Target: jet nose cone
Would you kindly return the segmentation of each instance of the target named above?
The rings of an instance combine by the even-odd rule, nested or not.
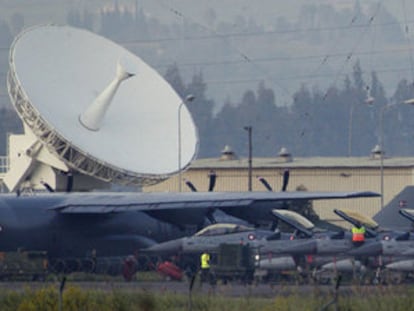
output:
[[[349,255],[356,256],[374,256],[381,255],[383,250],[381,242],[370,242],[368,243],[354,248],[349,251]]]
[[[412,272],[414,269],[414,260],[401,260],[403,261],[399,261],[392,263],[386,265],[386,268],[390,270],[408,272]]]
[[[291,245],[287,245],[283,252],[284,253],[292,255],[300,255],[315,254],[317,251],[317,243],[315,240],[305,241],[301,241],[296,240],[292,241]]]
[[[182,249],[182,239],[175,239],[177,240],[173,240],[159,243],[151,246],[142,250],[142,252],[147,253],[163,255],[175,254],[180,252]]]

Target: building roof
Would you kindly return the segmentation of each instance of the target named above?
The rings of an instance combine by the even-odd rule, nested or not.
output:
[[[381,161],[379,157],[314,157],[292,158],[288,159],[281,157],[258,158],[256,157],[252,159],[253,166],[255,169],[260,168],[379,168],[381,165]],[[189,169],[235,169],[248,167],[248,158],[241,158],[233,160],[223,160],[219,158],[204,158],[202,159],[198,159],[192,162]],[[392,168],[414,168],[414,157],[387,157],[385,156],[383,160],[383,167]]]

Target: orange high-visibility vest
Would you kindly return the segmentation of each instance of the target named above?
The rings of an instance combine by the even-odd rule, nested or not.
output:
[[[359,228],[355,227],[352,228],[352,241],[355,242],[363,242],[365,239],[365,229],[363,226]]]

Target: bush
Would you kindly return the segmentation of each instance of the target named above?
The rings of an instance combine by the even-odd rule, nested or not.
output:
[[[69,285],[63,293],[62,310],[67,311],[149,311],[158,310],[179,311],[189,309],[190,301],[188,295],[165,292],[154,293],[138,289],[126,290],[118,289],[109,291],[105,290],[86,289]],[[298,287],[296,291],[275,293],[273,298],[262,298],[248,295],[244,297],[227,297],[216,293],[206,294],[195,293],[191,300],[192,311],[231,311],[236,310],[247,311],[264,310],[262,311],[318,310],[332,299],[332,294],[325,291],[306,291]],[[339,292],[338,303],[338,309],[351,311],[355,310],[400,311],[412,310],[414,303],[413,288],[401,286],[402,287],[350,287]],[[51,285],[37,290],[29,289],[18,292],[8,290],[0,293],[0,310],[5,311],[54,311],[58,310],[59,294],[57,287]]]

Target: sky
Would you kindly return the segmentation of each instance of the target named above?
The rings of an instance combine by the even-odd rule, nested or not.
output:
[[[174,17],[165,8],[170,7],[184,13],[191,18],[196,20],[201,18],[208,7],[213,7],[216,11],[218,18],[227,19],[235,15],[241,15],[246,16],[251,15],[259,20],[269,22],[273,20],[275,16],[285,16],[289,18],[295,18],[303,5],[308,4],[327,4],[334,5],[339,8],[350,8],[354,6],[355,0],[251,0],[211,0],[207,1],[197,0],[118,0],[118,3],[124,5],[132,5],[137,4],[150,14],[159,18],[168,19]],[[66,14],[69,9],[75,7],[98,11],[102,4],[110,5],[115,2],[112,0],[0,0],[0,18],[9,18],[11,14],[18,12],[24,15],[27,20],[30,24],[54,22],[62,22]],[[414,2],[407,0],[359,0],[362,7],[379,3],[384,6],[395,16],[403,20],[404,16],[404,12],[412,12],[414,9]]]

